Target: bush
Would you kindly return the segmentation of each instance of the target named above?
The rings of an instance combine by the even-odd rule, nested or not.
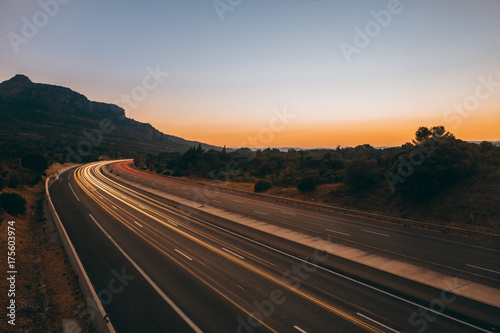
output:
[[[380,181],[381,175],[381,171],[376,160],[370,160],[359,158],[352,161],[348,166],[346,170],[345,177],[345,183],[351,190],[358,191],[366,190],[377,186]]]
[[[49,161],[47,157],[41,153],[39,152],[32,152],[28,154],[22,159],[23,166],[35,171],[36,172],[40,174],[44,174],[45,170],[47,169],[49,165]]]
[[[15,215],[23,215],[26,211],[26,201],[23,197],[18,194],[14,193],[2,193],[0,196],[0,208],[4,209],[8,214]]]
[[[308,176],[302,179],[301,179],[297,186],[297,189],[301,192],[310,192],[315,190],[316,188],[316,183],[312,177]]]
[[[257,193],[265,192],[266,191],[272,187],[271,183],[269,181],[265,180],[258,180],[255,184],[254,188],[254,192]]]

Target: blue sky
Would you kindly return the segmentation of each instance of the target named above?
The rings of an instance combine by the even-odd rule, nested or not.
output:
[[[25,1],[4,0],[0,5],[0,62],[0,81],[22,72],[34,81],[67,86],[86,95],[89,99],[118,104],[126,109],[127,114],[137,120],[151,123],[163,132],[218,145],[236,146],[269,127],[274,110],[285,108],[295,117],[261,145],[310,147],[364,144],[399,145],[411,139],[413,132],[421,125],[450,125],[457,136],[472,140],[500,140],[500,89],[495,90],[467,116],[455,114],[461,121],[448,122],[443,116],[448,109],[474,93],[481,77],[500,82],[500,2],[494,0],[346,1],[309,0],[131,1],[85,1],[51,0]],[[170,73],[132,107],[121,98],[143,84],[148,67]],[[358,30],[370,35],[368,45],[355,44]],[[39,31],[26,38],[23,34],[27,20]],[[354,46],[358,51],[347,56],[341,45]],[[376,13],[386,21],[376,21]],[[14,35],[24,38],[22,43]]]

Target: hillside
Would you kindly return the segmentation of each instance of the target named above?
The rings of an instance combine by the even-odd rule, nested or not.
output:
[[[194,146],[201,144],[205,148],[219,148],[212,146],[162,133],[148,123],[142,123],[126,117],[123,109],[116,105],[91,101],[84,96],[68,88],[46,84],[34,83],[27,77],[23,75],[18,75],[0,84],[0,142],[4,155],[10,150],[16,150],[18,146],[33,149],[40,147],[50,151],[55,151],[69,155],[71,150],[76,151],[80,148],[81,155],[89,160],[102,154],[106,155],[113,152],[119,152],[124,156],[131,153],[143,153],[169,151],[183,152]],[[92,146],[85,145],[84,141],[91,142]]]

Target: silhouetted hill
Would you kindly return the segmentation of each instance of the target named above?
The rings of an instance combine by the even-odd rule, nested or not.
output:
[[[19,74],[8,80],[0,83],[0,129],[1,141],[16,145],[27,145],[42,144],[43,149],[55,145],[64,150],[68,147],[76,151],[79,147],[85,152],[85,144],[77,144],[87,141],[92,141],[92,152],[106,153],[106,150],[139,152],[143,153],[167,151],[178,151],[183,152],[200,143],[195,141],[190,141],[174,136],[162,133],[148,123],[142,123],[126,117],[124,110],[117,105],[90,101],[85,96],[65,87],[46,84],[34,83],[26,76]],[[220,148],[201,143],[204,148]]]

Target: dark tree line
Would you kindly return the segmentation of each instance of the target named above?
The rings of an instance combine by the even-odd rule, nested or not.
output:
[[[252,182],[256,184],[255,190],[259,192],[265,191],[272,186],[289,187],[296,187],[303,192],[312,191],[320,184],[344,183],[351,192],[372,191],[383,187],[391,189],[394,193],[417,199],[431,196],[476,172],[483,165],[500,165],[500,148],[488,142],[477,144],[465,142],[456,138],[441,126],[436,126],[431,128],[422,127],[417,130],[413,142],[397,147],[378,149],[368,145],[331,149],[296,150],[292,148],[285,152],[270,148],[253,151],[245,147],[229,152],[225,147],[222,151],[210,150],[204,151],[200,146],[193,147],[184,153],[167,153],[140,155],[134,159],[136,167],[167,175],[215,179],[223,181]]]

